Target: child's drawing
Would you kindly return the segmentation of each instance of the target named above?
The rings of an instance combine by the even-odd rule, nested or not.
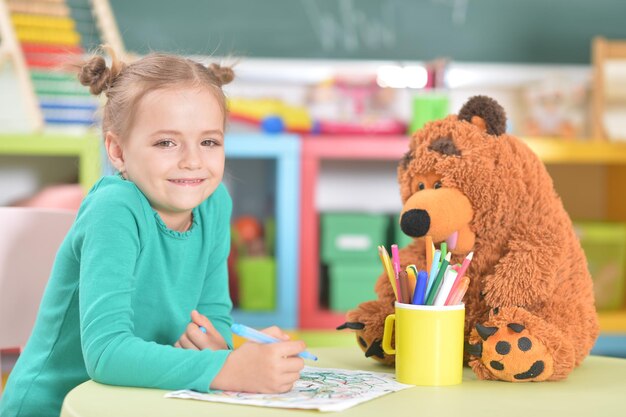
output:
[[[291,391],[283,394],[255,394],[227,391],[220,391],[206,394],[186,390],[169,393],[165,397],[195,399],[208,401],[260,406],[286,408],[317,409],[321,411],[340,411],[361,403],[383,395],[410,387],[395,381],[393,374],[325,368],[305,367],[301,373],[300,378]]]

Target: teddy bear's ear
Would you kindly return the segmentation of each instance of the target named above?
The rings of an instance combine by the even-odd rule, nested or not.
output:
[[[500,104],[490,97],[478,95],[470,98],[461,109],[458,115],[458,120],[464,120],[473,124],[489,134],[498,136],[506,132],[506,115],[504,110]]]

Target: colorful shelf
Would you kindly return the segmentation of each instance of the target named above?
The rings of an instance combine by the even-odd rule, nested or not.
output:
[[[298,244],[299,236],[298,229],[300,202],[299,184],[300,162],[300,139],[294,135],[280,135],[272,136],[260,135],[228,135],[225,141],[227,159],[272,159],[276,161],[275,207],[276,229],[276,258],[277,262],[276,301],[276,309],[272,311],[245,311],[237,309],[233,310],[233,320],[255,327],[267,327],[274,324],[286,329],[297,328],[298,260]]]
[[[408,139],[402,136],[384,137],[331,137],[305,136],[302,140],[301,199],[300,240],[300,286],[299,298],[300,302],[299,325],[300,329],[323,329],[334,328],[345,321],[345,314],[322,308],[319,302],[320,294],[319,229],[318,231],[319,215],[316,210],[315,197],[321,161],[330,159],[343,160],[357,159],[362,160],[382,160],[399,161],[408,148]]]

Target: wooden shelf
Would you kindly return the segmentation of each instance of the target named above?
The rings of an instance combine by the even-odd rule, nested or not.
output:
[[[602,332],[613,332],[626,333],[626,310],[617,310],[615,311],[603,311],[599,312],[599,316],[600,326]]]
[[[626,164],[626,143],[602,141],[596,140],[568,140],[552,138],[523,138],[524,142],[537,154],[544,163],[549,164],[553,163],[574,164]]]

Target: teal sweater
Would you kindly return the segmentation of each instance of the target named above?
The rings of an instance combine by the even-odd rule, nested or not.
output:
[[[136,185],[115,176],[101,178],[82,203],[75,222],[60,248],[43,298],[33,332],[10,377],[0,402],[0,416],[58,416],[64,397],[72,388],[89,379],[106,384],[158,388],[171,390],[188,389],[207,392],[213,379],[223,366],[230,350],[204,351],[185,350],[172,347],[186,329],[193,308],[209,318],[231,347],[230,313],[232,306],[228,292],[227,261],[230,245],[229,231],[232,202],[224,185],[220,185],[209,198],[193,210],[193,225],[186,233],[169,230]]]

